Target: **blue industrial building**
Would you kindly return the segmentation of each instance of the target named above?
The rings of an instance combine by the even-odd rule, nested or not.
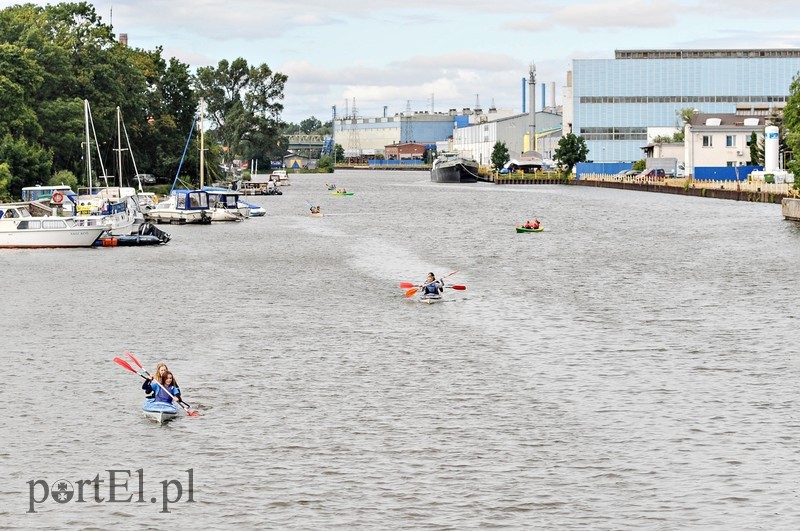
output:
[[[589,149],[589,159],[600,162],[635,161],[643,158],[642,148],[648,143],[648,128],[664,128],[678,130],[683,126],[679,112],[686,108],[703,113],[733,113],[749,106],[762,108],[783,107],[788,99],[791,82],[800,70],[800,49],[755,49],[751,50],[617,50],[614,59],[573,59],[573,71],[569,74],[564,94],[564,130],[583,137]]]

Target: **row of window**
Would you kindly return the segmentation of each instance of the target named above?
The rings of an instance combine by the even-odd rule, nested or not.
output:
[[[56,229],[68,228],[66,224],[63,220],[28,220],[26,221],[22,221],[18,224],[17,229],[21,230]]]
[[[787,96],[584,96],[580,97],[580,103],[589,104],[598,104],[621,103],[625,104],[638,103],[764,103],[787,102]]]
[[[706,50],[700,49],[692,50],[690,49],[684,50],[615,50],[615,59],[643,59],[666,58],[743,58],[775,57],[784,58],[793,58],[800,57],[800,50],[792,49],[750,49],[746,50],[726,49]]]
[[[626,133],[581,133],[582,137],[587,140],[609,140],[632,141],[647,141],[647,133],[636,134]]]
[[[725,147],[736,147],[737,143],[736,139],[737,135],[725,135]],[[702,147],[713,147],[713,135],[702,135]],[[746,139],[746,145],[748,149],[751,144],[751,137],[748,136]]]

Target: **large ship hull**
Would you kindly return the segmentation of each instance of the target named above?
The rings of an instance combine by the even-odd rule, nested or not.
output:
[[[441,162],[436,160],[431,170],[431,181],[439,183],[472,183],[477,182],[478,171],[479,167],[475,161],[461,160],[454,160]]]

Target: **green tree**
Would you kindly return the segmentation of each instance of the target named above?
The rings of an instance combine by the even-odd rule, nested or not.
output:
[[[334,162],[332,156],[328,155],[324,155],[318,160],[317,168],[322,171],[328,173],[333,173],[334,169]]]
[[[561,165],[566,166],[566,174],[570,174],[575,164],[586,161],[589,151],[583,138],[572,133],[569,133],[561,138],[555,151],[553,156]]]
[[[491,158],[491,162],[493,166],[496,170],[501,170],[510,159],[508,150],[506,144],[503,142],[496,142],[493,147]]]
[[[288,76],[272,71],[266,64],[250,67],[244,58],[238,58],[230,63],[226,60],[220,61],[217,67],[204,67],[196,70],[195,89],[198,95],[206,99],[214,139],[227,149],[227,161],[257,152],[263,152],[267,158],[279,158],[284,154],[278,149],[283,125],[279,118],[284,106],[278,101],[283,99],[283,89]]]
[[[786,141],[787,148],[793,153],[800,153],[800,74],[796,74],[790,86],[789,93],[789,97],[783,111],[784,120],[784,124],[787,130]],[[800,159],[794,159],[787,163],[787,168],[795,174],[794,187],[800,189]]]
[[[14,138],[8,133],[0,142],[0,163],[6,163],[11,176],[6,186],[7,192],[13,197],[20,197],[22,188],[46,182],[49,177],[52,160],[52,154],[37,143],[32,143],[24,138]]]
[[[322,126],[322,122],[313,116],[300,122],[300,130],[305,134],[313,134],[317,132]]]
[[[13,200],[9,191],[10,185],[13,178],[8,164],[4,162],[0,162],[0,202],[12,202]]]
[[[47,184],[52,186],[61,185],[65,185],[69,186],[73,191],[77,190],[78,184],[78,179],[71,171],[67,170],[60,170],[53,175],[48,181]]]
[[[646,163],[645,159],[641,159],[639,160],[634,162],[632,169],[639,172],[644,171],[646,167]]]
[[[334,148],[334,152],[333,157],[334,155],[334,161],[343,161],[344,159],[345,153],[344,149],[341,144],[335,144]]]

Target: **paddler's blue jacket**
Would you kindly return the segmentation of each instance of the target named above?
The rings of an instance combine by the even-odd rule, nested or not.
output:
[[[153,398],[158,402],[172,403],[172,399],[165,390],[172,394],[176,399],[180,400],[180,389],[176,386],[163,386],[163,385],[151,380],[147,380],[143,383],[142,388],[148,394],[148,398]]]

